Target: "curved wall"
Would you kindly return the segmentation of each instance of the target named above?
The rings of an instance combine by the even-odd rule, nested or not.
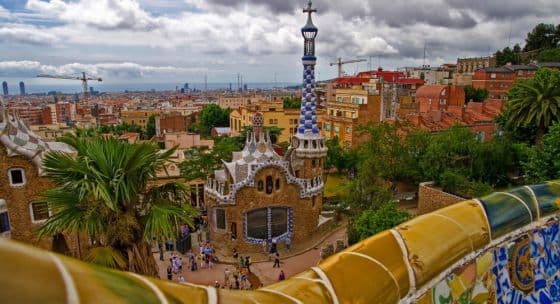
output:
[[[233,291],[187,284],[183,285],[101,268],[9,241],[0,241],[0,261],[4,261],[0,273],[0,298],[20,302],[65,302],[196,303],[468,303],[560,303],[560,238],[559,234],[560,180],[543,184],[516,188],[506,192],[497,192],[481,199],[466,201],[420,216],[393,229],[373,236],[329,258],[309,270],[284,281],[253,291]]]

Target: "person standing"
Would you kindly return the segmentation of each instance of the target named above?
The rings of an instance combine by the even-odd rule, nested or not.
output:
[[[288,236],[288,238],[286,238],[285,243],[286,248],[289,253],[291,249],[291,240]]]
[[[225,286],[229,285],[230,277],[231,272],[230,272],[228,268],[225,268],[224,273],[224,284]]]
[[[276,267],[280,268],[280,263],[279,254],[280,253],[276,252],[274,261],[273,268],[277,268]]]
[[[167,267],[167,276],[168,280],[172,280],[172,269],[171,265]]]
[[[181,283],[185,283],[185,280],[183,276],[181,274],[178,279],[178,282]]]
[[[281,281],[285,280],[285,274],[282,269],[281,272],[280,272],[278,280]]]
[[[161,243],[159,243],[159,257],[160,261],[164,261],[164,245]]]
[[[249,274],[250,272],[251,274],[250,265],[251,264],[250,257],[248,256],[246,256],[245,262],[245,266]]]

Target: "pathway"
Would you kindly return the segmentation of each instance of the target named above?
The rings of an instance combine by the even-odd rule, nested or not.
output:
[[[256,262],[252,264],[251,269],[256,276],[248,279],[254,284],[260,280],[265,286],[277,281],[280,270],[284,270],[287,278],[306,270],[313,266],[317,265],[320,260],[320,249],[324,244],[333,243],[337,240],[342,239],[346,240],[346,228],[340,228],[336,230],[318,245],[300,254],[288,258],[284,260],[281,256],[287,252],[280,250],[281,268],[273,268],[273,261],[268,262]],[[204,285],[209,285],[214,286],[216,280],[222,285],[224,281],[224,272],[226,268],[232,272],[234,266],[227,264],[217,264],[211,269],[199,269],[194,272],[186,269],[188,259],[180,254],[183,257],[184,267],[182,274],[187,282]],[[169,259],[170,253],[166,252],[164,258],[163,262],[159,260],[159,253],[155,253],[154,255],[158,262],[160,278],[166,279],[166,269],[169,264]],[[172,280],[177,281],[179,275],[174,275]]]

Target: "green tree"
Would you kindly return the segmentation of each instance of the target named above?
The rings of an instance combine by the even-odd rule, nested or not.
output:
[[[531,51],[536,50],[557,48],[559,46],[560,38],[560,26],[556,27],[552,24],[548,24],[540,23],[530,32],[527,34],[527,38],[525,40],[526,44],[523,51]]]
[[[519,81],[514,84],[509,92],[509,96],[505,111],[508,119],[507,123],[512,127],[519,127],[534,126],[537,128],[536,135],[536,141],[537,145],[541,145],[543,136],[551,125],[560,120],[560,72],[547,69],[539,69],[536,73],[534,78],[526,80]]]
[[[560,123],[554,124],[556,125],[551,126],[549,132],[543,137],[543,145],[541,149],[537,149],[531,148],[529,151],[529,156],[527,161],[523,163],[523,168],[529,182],[534,183],[540,183],[549,180],[560,178]]]
[[[43,166],[56,187],[42,194],[53,214],[38,230],[39,235],[55,235],[62,232],[75,233],[84,233],[97,242],[88,260],[146,275],[158,276],[158,269],[151,250],[150,242],[154,240],[161,241],[175,237],[178,232],[178,223],[186,223],[192,226],[192,218],[197,213],[188,203],[185,188],[181,184],[169,183],[159,186],[150,186],[149,182],[174,152],[174,148],[163,153],[153,144],[130,144],[111,139],[65,136],[61,140],[73,147],[78,152],[75,156],[58,152],[48,152],[44,160]]]
[[[515,64],[520,64],[522,63],[521,52],[521,48],[517,43],[513,48],[513,49],[508,46],[501,51],[496,52],[496,63],[498,66],[502,66],[508,64],[508,63]]]
[[[560,62],[560,48],[555,48],[557,49],[547,49],[540,51],[538,55],[537,56],[537,60],[540,62]]]
[[[357,159],[357,155],[355,150],[351,149],[345,150],[340,146],[339,141],[337,136],[333,137],[335,138],[325,140],[325,144],[328,149],[327,156],[325,162],[325,169],[336,168],[338,172],[345,172],[354,169],[356,165]]]
[[[217,164],[211,152],[207,147],[202,147],[200,148],[196,148],[190,149],[185,151],[185,159],[180,165],[181,175],[188,181],[196,179],[204,179],[211,174],[217,169]]]
[[[283,107],[286,109],[291,109],[295,108],[297,109],[301,108],[301,100],[299,100],[293,97],[284,97],[283,100]]]
[[[223,109],[218,106],[219,105],[211,104],[203,108],[199,115],[199,122],[198,126],[202,135],[205,136],[209,136],[212,128],[217,127],[229,127],[230,120],[229,116],[232,110],[230,109]]]
[[[151,115],[148,119],[148,121],[146,127],[145,138],[148,139],[148,140],[153,138],[156,134],[156,127],[155,122],[156,118],[155,115]]]
[[[411,218],[410,214],[406,211],[398,208],[394,202],[388,202],[381,205],[379,209],[375,211],[370,209],[365,210],[353,221],[348,233],[349,233],[349,243],[353,244],[358,242],[378,233],[392,228],[410,219]]]
[[[135,125],[131,125],[126,123],[122,123],[118,125],[104,125],[100,127],[98,132],[102,134],[110,134],[121,135],[125,133],[130,133],[128,132],[135,133],[144,134],[145,132],[143,128],[139,126]]]
[[[242,147],[238,139],[225,137],[216,140],[212,150],[208,149],[208,147],[194,148],[185,151],[185,160],[180,164],[181,174],[186,180],[204,179],[222,166],[222,161],[232,161],[232,153],[235,151],[240,151]]]
[[[467,85],[463,87],[463,88],[465,92],[465,103],[467,103],[471,101],[479,102],[483,102],[487,97],[489,93],[488,90],[482,88],[478,89],[471,86],[472,85]]]

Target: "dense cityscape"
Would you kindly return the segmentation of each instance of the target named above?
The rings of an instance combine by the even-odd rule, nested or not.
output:
[[[242,72],[228,71],[235,81],[208,81],[209,68],[195,75],[198,82],[181,81],[110,84],[114,79],[101,68],[75,64],[73,68],[7,69],[19,61],[0,61],[0,258],[0,298],[11,303],[68,302],[255,303],[560,303],[560,20],[543,18],[520,33],[524,42],[503,44],[496,50],[465,57],[450,51],[431,60],[425,40],[422,55],[411,66],[403,59],[403,67],[383,67],[378,55],[360,51],[331,60],[323,57],[322,41],[333,39],[329,25],[322,37],[322,18],[332,18],[332,7],[318,1],[298,1],[297,9],[247,1],[244,9],[278,9],[281,16],[296,15],[301,28],[298,44],[298,82],[277,79],[277,72],[250,82]],[[21,12],[0,0],[0,22],[52,9],[64,11],[63,19],[83,2],[29,0]],[[103,5],[140,10],[139,1],[107,1]],[[214,6],[186,1],[188,9],[198,14]],[[458,21],[472,10],[454,8],[449,13]],[[146,27],[157,28],[169,20],[158,15]],[[146,17],[136,12],[133,32]],[[328,63],[331,74],[321,72]],[[560,6],[542,2],[553,10]],[[317,72],[335,77],[320,78]],[[322,16],[321,4],[329,9]]]

